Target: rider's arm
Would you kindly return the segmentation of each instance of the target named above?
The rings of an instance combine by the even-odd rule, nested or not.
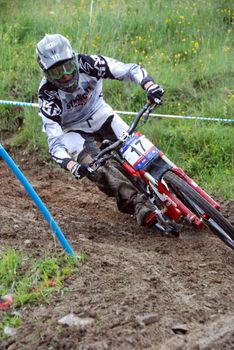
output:
[[[70,170],[71,163],[69,167],[68,168],[68,164],[73,161],[71,157],[67,151],[65,146],[63,142],[63,132],[61,126],[56,122],[44,116],[39,113],[42,119],[43,125],[43,132],[45,132],[47,136],[49,153],[51,154],[52,159],[58,163],[62,168],[69,170]]]
[[[112,58],[107,57],[99,55],[78,55],[79,65],[80,72],[82,72],[95,77],[98,79],[113,79],[123,81],[132,81],[139,85],[146,91],[148,98],[149,102],[155,103],[159,104],[162,103],[162,99],[164,92],[163,88],[154,81],[154,80],[147,72],[144,68],[137,64],[131,63],[124,63],[119,61]]]
[[[149,86],[155,83],[154,79],[150,76],[144,68],[137,64],[133,63],[124,63],[109,57],[98,55],[78,55],[78,57],[80,70],[81,74],[82,72],[95,77],[98,79],[113,79],[123,81],[132,81],[142,86],[143,89],[147,90]]]
[[[80,164],[73,160],[66,150],[65,146],[62,140],[63,132],[59,124],[41,115],[43,122],[43,131],[47,133],[49,150],[53,160],[57,162],[62,168],[67,170],[71,172],[76,178],[81,178],[88,175],[91,170],[89,167],[84,164]]]
[[[80,164],[73,160],[67,151],[65,146],[63,142],[63,131],[61,127],[61,116],[62,110],[61,101],[59,100],[57,91],[52,90],[46,85],[50,84],[44,80],[40,86],[38,95],[39,103],[39,115],[42,119],[43,125],[43,131],[47,134],[48,142],[49,152],[54,160],[63,168],[69,171],[77,178],[81,178],[90,174],[91,169],[85,164]]]
[[[159,85],[155,83],[154,79],[150,76],[144,68],[137,64],[126,64],[111,58],[104,57],[111,73],[117,80],[128,81],[132,81],[140,85],[146,91],[148,98],[149,103],[155,103],[160,104],[162,103],[162,99],[164,92],[163,88]]]
[[[66,150],[65,146],[63,142],[63,132],[61,126],[61,119],[62,107],[60,99],[58,97],[58,92],[55,87],[51,87],[50,83],[43,79],[40,85],[38,93],[39,111],[39,115],[42,119],[43,126],[43,130],[47,135],[49,152],[54,160],[64,169],[68,169],[67,166],[72,159]]]

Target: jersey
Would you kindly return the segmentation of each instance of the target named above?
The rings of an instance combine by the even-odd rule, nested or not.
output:
[[[102,85],[104,79],[113,79],[121,81],[132,81],[142,86],[148,81],[155,81],[148,74],[145,69],[136,64],[128,63],[126,64],[111,58],[99,55],[91,55],[77,54],[77,59],[79,70],[79,78],[78,85],[75,91],[71,92],[66,92],[59,89],[45,78],[43,78],[40,84],[38,93],[39,109],[39,114],[42,119],[43,125],[43,129],[47,134],[48,138],[49,150],[55,160],[61,165],[61,159],[70,157],[66,150],[62,140],[63,133],[73,130],[80,130],[80,127],[86,120],[87,124],[94,114],[99,110],[106,106],[103,96]]]

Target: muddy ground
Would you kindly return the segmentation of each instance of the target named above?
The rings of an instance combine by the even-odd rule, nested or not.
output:
[[[16,336],[9,337],[0,344],[0,349],[9,350],[62,349],[97,350],[117,349],[130,350],[156,349],[163,350],[196,349],[229,350],[234,349],[234,253],[212,234],[205,230],[200,233],[191,229],[185,229],[178,238],[163,237],[151,229],[138,228],[132,217],[118,212],[114,200],[108,198],[85,179],[77,181],[59,168],[52,168],[32,159],[21,151],[11,154],[52,214],[67,237],[75,252],[85,252],[89,258],[77,274],[67,281],[63,293],[53,296],[50,300],[25,307],[21,310],[22,322]],[[48,225],[22,187],[2,160],[0,160],[0,250],[5,252],[10,246],[20,250],[27,254],[42,257],[45,251],[53,251],[60,248]],[[70,313],[83,318],[91,318],[92,324],[85,326],[68,326],[59,324],[58,320]],[[221,201],[225,214],[234,222],[234,202]]]

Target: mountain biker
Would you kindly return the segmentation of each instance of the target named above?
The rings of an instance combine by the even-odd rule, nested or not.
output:
[[[100,55],[77,54],[73,49],[69,41],[63,36],[59,34],[46,34],[36,47],[36,57],[44,76],[40,84],[38,93],[39,107],[39,113],[43,123],[43,131],[47,134],[49,151],[53,159],[63,168],[71,172],[78,180],[86,176],[96,183],[99,188],[108,195],[115,197],[120,211],[135,215],[138,225],[153,225],[156,219],[154,208],[143,195],[138,193],[135,188],[120,171],[115,164],[106,164],[98,169],[95,174],[87,165],[98,152],[97,142],[105,139],[116,140],[128,129],[128,125],[112,109],[103,99],[102,87],[103,79],[113,79],[123,81],[132,81],[142,87],[146,92],[149,101],[161,102],[164,92],[163,88],[155,83],[154,79],[148,75],[145,69],[136,64],[130,63],[126,64],[111,58]]]

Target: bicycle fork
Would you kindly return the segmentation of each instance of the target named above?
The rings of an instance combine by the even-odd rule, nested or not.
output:
[[[160,213],[164,214],[172,220],[176,222],[182,215],[188,222],[193,224],[200,229],[203,226],[203,222],[190,210],[181,202],[181,200],[176,197],[167,189],[166,185],[161,181],[157,181],[152,175],[145,171],[144,176],[148,181],[150,188],[163,203],[165,207]]]

